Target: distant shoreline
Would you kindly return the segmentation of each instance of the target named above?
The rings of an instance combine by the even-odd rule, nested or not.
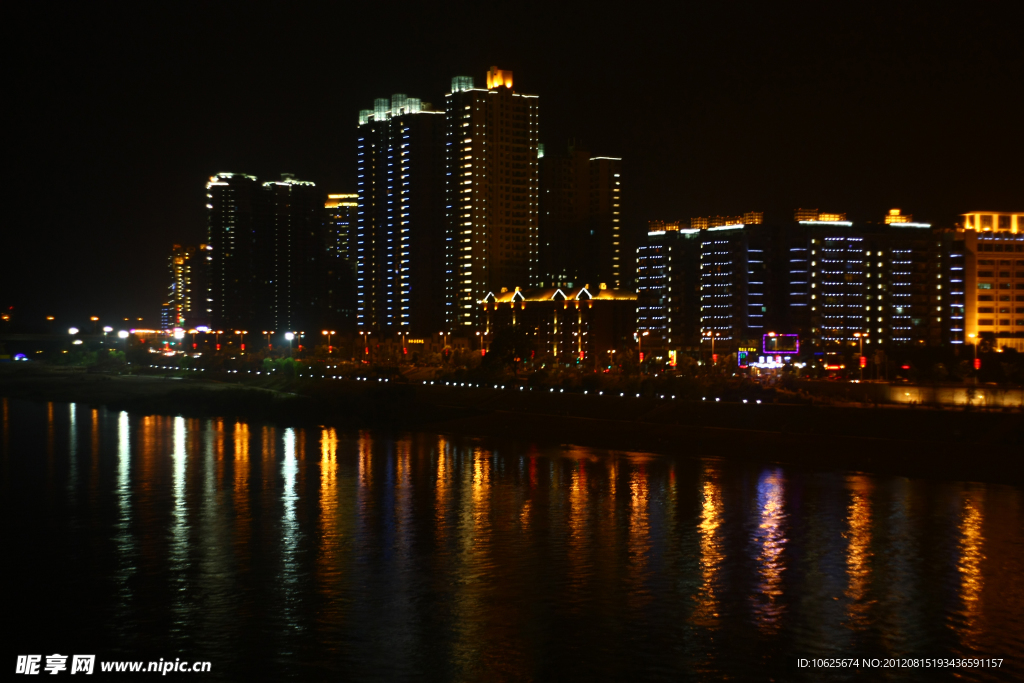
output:
[[[368,428],[435,433],[549,445],[567,444],[611,450],[721,457],[730,460],[774,461],[817,469],[841,469],[919,477],[1024,484],[1024,415],[1019,411],[995,412],[735,403],[553,393],[537,391],[344,380],[292,380],[271,388],[252,381],[233,383],[159,377],[5,371],[0,372],[0,396],[41,401],[78,402],[137,413],[229,418],[294,425],[328,425],[346,429]]]

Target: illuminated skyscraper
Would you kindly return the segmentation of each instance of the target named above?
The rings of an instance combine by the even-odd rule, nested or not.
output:
[[[205,264],[206,245],[201,245],[197,248],[174,244],[169,259],[170,280],[168,301],[170,307],[173,326],[182,327],[199,325],[205,318],[205,305],[206,293],[203,279],[200,274]]]
[[[445,146],[447,171],[446,203],[447,219],[446,254],[447,326],[454,329],[474,326],[480,311],[478,304],[490,292],[499,292],[501,287],[534,286],[539,282],[538,241],[538,111],[538,96],[518,94],[512,90],[512,73],[493,67],[487,73],[487,88],[475,88],[472,77],[459,76],[452,79],[452,91],[445,96],[446,130]]]
[[[358,206],[356,220],[356,326],[358,331],[393,333],[435,334],[444,328],[445,283],[444,136],[444,116],[419,99],[396,93],[391,99],[376,99],[374,109],[360,111],[357,141],[357,172]]]
[[[208,232],[208,308],[211,326],[222,329],[248,329],[299,330],[316,326],[322,315],[323,271],[325,248],[324,223],[324,199],[313,183],[284,174],[280,180],[260,184],[253,175],[220,173],[210,179],[207,185]]]
[[[326,213],[326,287],[325,294],[326,315],[324,323],[332,328],[349,332],[355,331],[356,287],[355,276],[357,264],[356,253],[356,225],[358,201],[358,194],[329,194],[325,205]]]
[[[325,263],[326,250],[324,197],[313,182],[299,180],[290,174],[282,174],[281,180],[264,182],[262,186],[262,210],[257,225],[257,277],[268,300],[270,316],[264,316],[261,309],[253,320],[261,326],[267,325],[276,330],[306,330],[318,326],[322,317],[326,291]]]
[[[609,157],[593,157],[584,149],[570,145],[565,152],[545,153],[539,160],[540,193],[538,226],[540,281],[544,286],[570,286],[579,282],[606,282],[610,287],[619,288],[632,278],[632,247],[624,238],[621,221],[621,159]]]
[[[209,179],[207,186],[207,212],[209,277],[207,303],[207,310],[212,327],[231,329],[247,326],[253,320],[261,288],[255,283],[257,218],[262,194],[256,177],[244,174],[220,173]]]

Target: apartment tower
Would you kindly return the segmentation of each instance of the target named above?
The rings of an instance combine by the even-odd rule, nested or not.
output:
[[[472,77],[459,76],[452,79],[452,91],[445,96],[446,133],[444,144],[446,159],[446,311],[446,327],[455,330],[474,326],[480,314],[479,302],[490,292],[498,292],[503,287],[534,286],[540,281],[538,263],[538,209],[539,197],[538,156],[538,97],[513,92],[512,72],[493,67],[487,72],[487,88],[476,88]]]

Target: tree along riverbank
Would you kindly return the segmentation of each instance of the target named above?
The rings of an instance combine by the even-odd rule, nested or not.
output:
[[[323,380],[263,378],[231,383],[166,377],[52,373],[43,370],[5,371],[0,372],[0,396],[41,401],[77,402],[136,413],[212,417],[294,425],[329,425],[345,429],[370,428],[433,432],[525,443],[577,445],[617,450],[776,461],[824,469],[848,469],[895,474],[1024,484],[1024,415],[1019,411],[956,411],[911,407],[871,407],[804,405],[705,400],[568,393],[524,389],[413,384],[372,380]]]

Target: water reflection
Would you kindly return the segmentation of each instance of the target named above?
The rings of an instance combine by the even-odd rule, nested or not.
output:
[[[127,614],[130,607],[128,603],[132,596],[129,580],[135,571],[134,546],[131,528],[132,519],[130,477],[131,454],[129,413],[123,411],[118,414],[117,431],[117,454],[118,462],[116,492],[116,497],[118,508],[118,519],[115,538],[118,550],[118,569],[116,580],[118,587],[119,613]]]
[[[702,499],[698,530],[699,534],[700,564],[701,584],[696,596],[697,604],[695,618],[702,626],[711,627],[717,625],[719,614],[717,587],[720,567],[724,558],[722,551],[719,528],[722,523],[722,507],[721,492],[716,471],[709,467],[704,470],[702,486]]]
[[[46,513],[16,519],[31,538],[45,538],[68,555],[33,573],[15,563],[14,585],[23,586],[52,618],[28,638],[84,639],[82,632],[58,633],[88,619],[89,637],[111,652],[145,640],[215,661],[231,678],[494,680],[760,680],[792,664],[788,654],[837,650],[895,656],[916,652],[982,656],[1024,649],[1024,593],[1015,589],[1024,566],[1023,495],[1019,488],[920,481],[846,473],[813,473],[689,458],[530,447],[441,436],[293,429],[231,421],[144,417],[62,404],[2,403],[3,421],[20,487],[10,487],[15,508],[33,505]],[[53,592],[53,586],[86,586],[93,610]]]
[[[283,431],[284,457],[282,464],[282,475],[284,482],[283,494],[282,549],[283,564],[281,578],[284,591],[285,607],[284,621],[292,630],[300,625],[295,619],[294,610],[298,597],[295,589],[298,578],[296,551],[299,539],[299,530],[296,518],[296,504],[298,500],[296,489],[296,477],[298,470],[296,454],[296,435],[294,429],[289,428]],[[264,454],[265,462],[268,456]]]
[[[846,562],[848,582],[845,593],[847,600],[847,615],[852,628],[862,629],[867,626],[871,602],[868,597],[873,552],[871,543],[872,521],[872,512],[871,499],[873,488],[871,480],[862,474],[847,477],[847,485],[850,495],[847,511],[847,547]]]
[[[983,551],[984,543],[983,520],[984,491],[970,489],[964,496],[959,529],[959,556],[957,566],[959,574],[959,595],[962,605],[959,623],[957,627],[963,637],[974,646],[982,632],[980,627],[983,614],[981,597],[984,584],[984,576],[982,570],[982,564],[985,558]]]
[[[787,541],[782,528],[786,516],[783,497],[783,481],[780,469],[776,468],[762,473],[757,489],[758,525],[753,537],[757,555],[756,561],[758,576],[756,592],[752,598],[756,623],[762,630],[771,631],[778,629],[785,606],[783,599],[782,576],[786,568],[784,553]]]

